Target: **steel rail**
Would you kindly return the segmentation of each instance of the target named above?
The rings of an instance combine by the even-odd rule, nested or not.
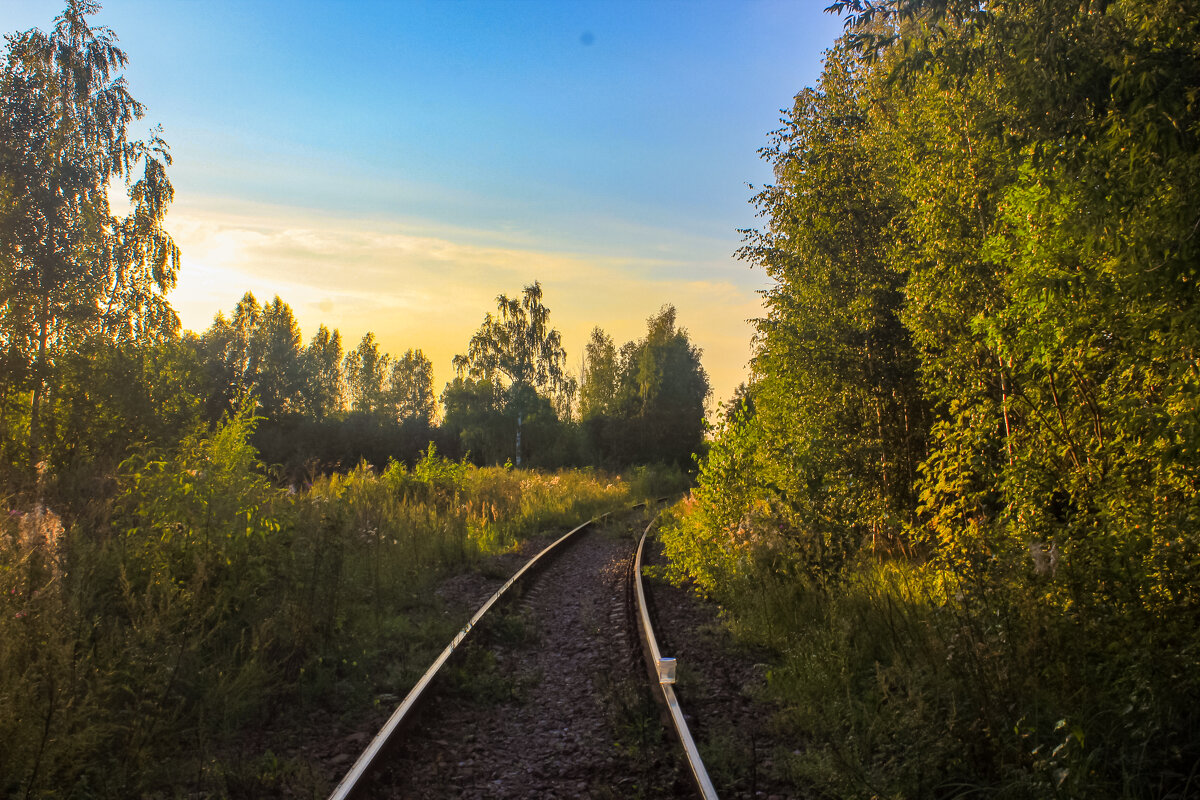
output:
[[[675,659],[664,659],[661,654],[649,615],[642,580],[642,565],[644,545],[648,534],[657,519],[657,514],[647,526],[640,539],[636,553],[633,571],[634,585],[641,625],[642,640],[646,647],[652,678],[657,681],[677,735],[683,748],[700,796],[706,800],[717,800],[718,796],[709,777],[684,716],[673,688]]]
[[[349,800],[358,789],[360,782],[372,769],[377,758],[391,742],[392,738],[409,718],[422,699],[440,670],[467,636],[507,590],[531,572],[541,559],[579,531],[610,516],[607,512],[579,525],[543,549],[514,574],[486,601],[457,634],[408,693],[402,702],[331,793],[328,800]]]

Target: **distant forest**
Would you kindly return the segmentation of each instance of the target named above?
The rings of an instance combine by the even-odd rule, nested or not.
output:
[[[502,295],[454,363],[456,375],[438,395],[433,384],[433,363],[417,348],[397,357],[385,352],[369,331],[354,348],[344,348],[338,331],[321,326],[305,346],[290,307],[278,298],[261,306],[250,293],[243,297],[228,318],[220,313],[210,328],[200,334],[186,333],[178,344],[187,360],[191,393],[198,418],[209,425],[248,406],[261,418],[253,440],[267,463],[281,466],[285,474],[299,479],[307,472],[353,467],[361,458],[382,468],[390,458],[414,464],[432,442],[440,454],[481,465],[512,463],[546,468],[594,466],[618,469],[638,464],[662,463],[689,469],[703,445],[705,405],[710,390],[699,350],[677,324],[675,308],[666,305],[649,320],[646,335],[617,349],[611,337],[596,327],[584,351],[582,380],[566,372],[566,354],[557,331],[551,327],[540,284],[534,282],[515,299]]]

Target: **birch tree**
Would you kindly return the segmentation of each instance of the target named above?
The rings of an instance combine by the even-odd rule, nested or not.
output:
[[[55,392],[57,363],[90,337],[129,340],[177,332],[179,320],[164,298],[175,282],[179,253],[162,224],[174,191],[165,174],[171,155],[158,130],[145,140],[130,140],[129,126],[143,116],[143,106],[133,98],[119,73],[127,61],[111,29],[90,26],[88,17],[100,8],[88,0],[70,0],[49,35],[37,29],[10,36],[7,55],[0,73],[0,347],[8,367],[1,378],[3,397],[25,397],[28,411],[28,461],[33,465],[41,459],[45,406]],[[133,207],[127,216],[113,216],[107,194],[112,184],[123,186]]]
[[[503,294],[497,297],[497,314],[489,313],[470,341],[467,354],[455,356],[454,365],[459,375],[498,382],[504,386],[507,399],[507,410],[516,417],[515,464],[521,464],[521,436],[524,417],[534,408],[539,394],[552,400],[563,395],[574,396],[575,381],[565,373],[566,354],[562,346],[560,333],[548,325],[549,309],[542,303],[543,293],[539,281],[526,286],[520,298],[510,298]]]

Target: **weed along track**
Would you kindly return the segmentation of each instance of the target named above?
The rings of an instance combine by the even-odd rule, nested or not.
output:
[[[430,687],[431,693],[412,720],[381,751],[352,790],[343,783],[332,797],[392,798],[445,797],[530,798],[695,796],[686,771],[650,693],[638,637],[631,579],[636,545],[646,521],[644,513],[626,514],[617,519],[589,524],[542,558],[537,572],[513,587],[450,658]]]

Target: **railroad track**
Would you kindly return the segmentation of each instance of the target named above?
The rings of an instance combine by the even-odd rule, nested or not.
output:
[[[617,517],[601,517],[573,529],[533,558],[485,603],[412,690],[330,796],[330,800],[383,797],[608,797],[715,796],[668,683],[658,681],[660,661],[639,581],[641,543],[653,522],[642,529],[649,512],[637,511]],[[663,698],[659,707],[649,699],[648,685]]]

